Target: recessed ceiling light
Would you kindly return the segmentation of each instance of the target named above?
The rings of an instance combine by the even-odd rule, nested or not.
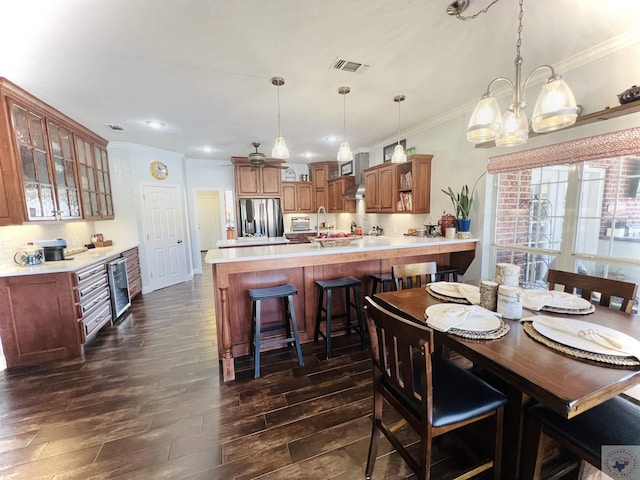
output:
[[[165,127],[165,124],[161,122],[153,120],[148,120],[150,121],[146,121],[146,124],[153,128],[157,129]]]
[[[310,152],[306,152],[302,155],[306,158],[310,158],[314,155]]]
[[[327,139],[326,140],[333,143],[340,141],[340,137],[334,136],[329,136],[325,138]]]
[[[204,146],[203,148],[202,146],[202,151],[206,153],[210,153],[214,151],[213,150],[210,146]]]

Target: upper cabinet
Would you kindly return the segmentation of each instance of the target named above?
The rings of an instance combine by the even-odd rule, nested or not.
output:
[[[367,213],[393,213],[397,212],[419,214],[430,212],[431,174],[431,163],[432,155],[413,155],[408,158],[407,162],[396,164],[387,163],[364,170],[365,176],[365,209]]]
[[[310,213],[314,212],[313,197],[313,184],[310,182],[282,182],[282,207],[283,213]]]
[[[318,162],[310,164],[309,167],[314,190],[314,212],[321,206],[328,207],[329,200],[328,193],[328,182],[331,177],[332,172],[338,172],[338,161],[326,161],[324,162]]]
[[[107,141],[91,132],[79,124],[5,79],[0,78],[0,168],[2,175],[0,182],[0,216],[0,225],[20,224],[31,221],[47,221],[81,219],[113,218],[113,210],[106,152]],[[83,189],[82,172],[77,140],[79,136],[92,139],[88,142],[102,149],[99,165],[103,175],[100,182],[95,176],[97,171],[93,150],[89,151],[85,161],[93,166],[90,173],[94,175],[92,181],[87,180],[86,186],[92,188],[87,195]],[[97,196],[97,203],[103,198],[104,204],[91,209],[91,192]],[[85,196],[90,206],[85,206]],[[89,207],[91,214],[86,216]]]
[[[111,189],[106,148],[94,139],[82,135],[74,134],[79,170],[79,178],[82,195],[82,201],[83,217],[88,220],[109,219],[114,217],[112,193]]]
[[[259,167],[251,165],[246,157],[232,157],[232,162],[235,167],[235,172],[236,194],[238,198],[245,197],[280,197],[282,193],[282,186],[280,162],[270,159],[270,163]]]
[[[342,176],[332,179],[327,182],[328,190],[328,213],[356,213],[356,204],[355,199],[347,200],[342,198],[346,190],[355,186],[355,176]]]

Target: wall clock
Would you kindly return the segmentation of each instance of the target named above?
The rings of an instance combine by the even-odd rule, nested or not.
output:
[[[153,161],[150,165],[150,171],[153,177],[159,180],[163,180],[167,178],[168,174],[168,169],[167,165],[162,162],[158,161]]]

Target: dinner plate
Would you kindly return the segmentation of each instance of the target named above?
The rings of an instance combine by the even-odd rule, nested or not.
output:
[[[468,331],[479,332],[487,332],[495,330],[501,326],[501,322],[495,313],[475,305],[445,304],[436,304],[428,307],[425,312],[427,319],[427,324],[442,331],[446,331],[452,328]]]
[[[523,290],[523,307],[531,310],[538,311],[542,310],[566,313],[578,312],[579,313],[591,313],[593,305],[587,300],[567,292],[560,291],[530,290]]]
[[[427,285],[435,293],[444,296],[457,299],[462,299],[470,301],[473,303],[479,303],[479,288],[473,285],[451,282],[434,282]]]
[[[535,330],[542,335],[552,340],[570,347],[577,348],[588,352],[606,355],[624,355],[619,350],[607,347],[598,343],[589,340],[578,335],[556,329],[536,322],[534,317],[532,324]],[[625,342],[640,344],[636,339],[616,330],[603,326],[578,320],[568,319],[557,319],[565,324],[575,328],[576,332],[583,330],[590,329],[611,335]]]

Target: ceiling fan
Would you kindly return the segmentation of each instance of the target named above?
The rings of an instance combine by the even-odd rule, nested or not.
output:
[[[282,165],[283,161],[279,159],[269,159],[262,153],[258,151],[258,147],[260,146],[260,142],[252,142],[253,147],[255,148],[255,152],[251,152],[247,157],[249,162],[253,167],[257,168],[261,168],[266,166],[274,168],[279,168],[284,169],[288,167]]]

